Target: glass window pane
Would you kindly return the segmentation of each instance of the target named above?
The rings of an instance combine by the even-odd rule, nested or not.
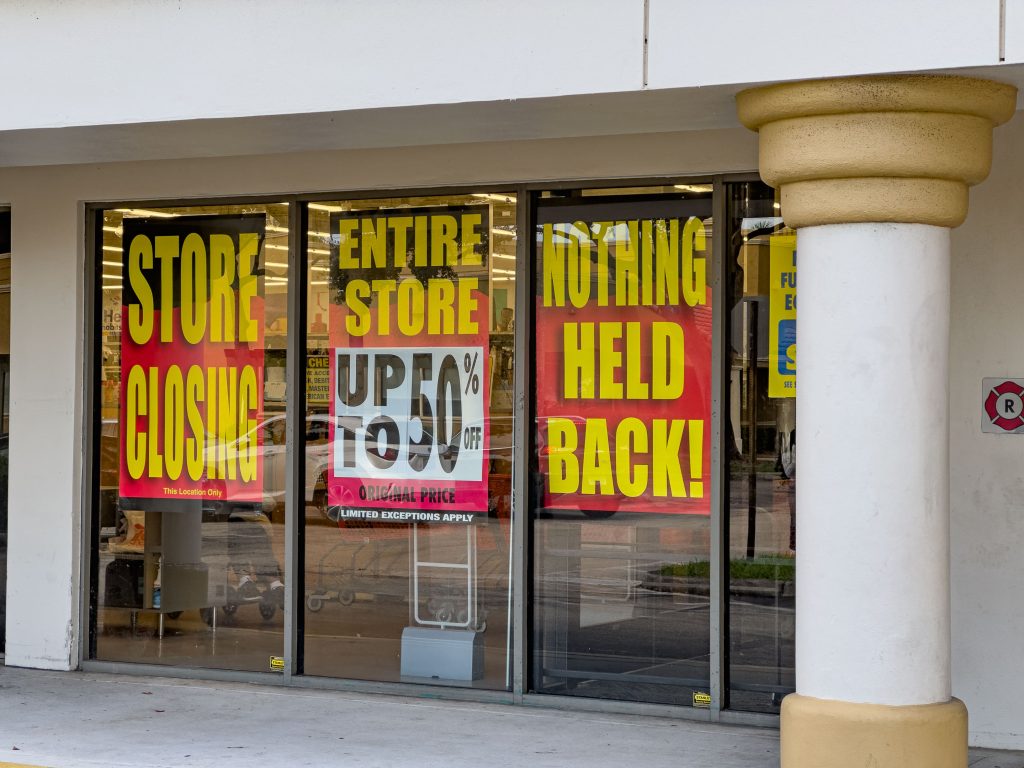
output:
[[[9,445],[10,388],[10,308],[11,274],[10,248],[11,240],[11,214],[9,210],[0,210],[0,654],[5,651],[6,605],[6,575],[8,520],[8,467]]]
[[[288,273],[288,205],[274,204],[107,210],[100,215],[100,320],[98,522],[95,538],[95,657],[104,660],[270,671],[270,657],[282,655],[282,614],[284,590],[285,380]]]
[[[737,709],[778,713],[782,697],[794,689],[795,497],[796,234],[784,226],[777,193],[762,183],[729,184],[728,211],[729,338],[728,423],[722,434],[729,462],[728,489],[730,706]]]
[[[308,302],[304,672],[314,675],[497,688],[508,687],[513,355],[515,321],[516,199],[512,194],[479,194],[310,203],[309,208],[309,259]]]
[[[532,688],[537,691],[581,696],[705,706],[709,687],[710,458],[712,340],[711,293],[707,282],[712,251],[711,186],[679,187],[552,193],[539,200],[535,238],[536,438],[532,477],[533,619]]]

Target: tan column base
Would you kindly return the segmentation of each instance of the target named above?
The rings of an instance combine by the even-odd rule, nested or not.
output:
[[[942,704],[908,706],[893,706],[851,703],[790,694],[783,701],[781,716],[781,768],[966,768],[968,759],[967,742],[967,709],[957,698]]]

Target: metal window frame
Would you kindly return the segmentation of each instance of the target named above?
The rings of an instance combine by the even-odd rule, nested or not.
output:
[[[727,249],[724,236],[727,183],[759,180],[758,173],[745,173],[568,179],[555,181],[374,188],[329,192],[95,201],[85,203],[84,413],[89,414],[83,433],[82,510],[78,638],[77,667],[85,671],[153,675],[176,678],[252,682],[275,685],[510,704],[551,709],[644,715],[777,728],[778,715],[728,709],[728,546],[725,507],[727,471],[722,438],[727,400],[725,290]],[[464,195],[491,192],[515,193],[517,206],[516,283],[516,309],[513,423],[513,510],[510,537],[510,584],[513,626],[508,657],[508,690],[369,681],[303,675],[304,481],[305,328],[308,202]],[[712,310],[711,505],[709,668],[712,703],[709,709],[538,693],[529,690],[532,556],[528,483],[534,394],[532,303],[535,275],[532,253],[536,199],[547,190],[621,188],[683,184],[711,184],[714,231],[710,285],[715,299]],[[99,515],[98,448],[100,421],[95,402],[98,389],[100,343],[101,271],[96,268],[102,244],[99,217],[107,209],[286,203],[289,207],[289,261],[286,452],[284,674],[95,660],[97,554],[93,546]]]

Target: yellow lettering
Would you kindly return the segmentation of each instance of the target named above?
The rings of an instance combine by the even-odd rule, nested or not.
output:
[[[234,342],[235,338],[234,330],[235,300],[233,285],[235,274],[235,256],[233,240],[229,235],[215,234],[210,236],[210,319],[211,327],[209,337],[212,342]]]
[[[207,278],[205,245],[201,236],[195,233],[190,233],[186,237],[182,246],[181,260],[180,319],[184,340],[188,343],[194,345],[201,342],[206,331],[207,313]]]
[[[478,334],[478,323],[472,319],[478,307],[478,303],[472,292],[478,288],[479,279],[475,277],[464,277],[458,281],[458,334]]]
[[[581,494],[595,494],[599,485],[601,495],[613,495],[615,491],[614,487],[606,419],[586,419],[583,456],[583,469],[581,487]]]
[[[152,290],[141,270],[153,268],[153,246],[149,238],[143,235],[138,235],[133,238],[129,248],[128,271],[129,281],[137,301],[128,307],[128,325],[130,337],[134,343],[141,345],[147,343],[152,336],[155,312]]]
[[[591,277],[590,246],[589,231],[584,223],[580,222],[574,225],[588,234],[584,239],[572,232],[568,248],[568,285],[570,302],[577,308],[585,307],[590,297]]]
[[[236,477],[235,461],[227,461],[227,448],[234,443],[237,437],[238,422],[236,417],[238,404],[236,368],[218,368],[218,403],[217,416],[219,444],[218,449],[218,461],[221,477],[232,480]]]
[[[394,232],[394,243],[393,266],[400,268],[405,267],[409,245],[408,240],[408,233],[413,224],[413,218],[408,216],[388,217],[388,223]]]
[[[685,360],[684,353],[684,332],[682,326],[672,322],[653,322],[651,326],[652,338],[652,398],[658,400],[673,400],[682,395],[684,388]]]
[[[151,427],[148,442],[147,477],[152,478],[163,478],[163,461],[159,450],[158,437],[152,433],[152,424],[156,423],[155,417],[160,411],[159,369],[155,367],[150,367],[147,386],[148,394],[148,404],[147,409]]]
[[[633,453],[646,453],[648,449],[648,436],[646,426],[639,418],[627,417],[621,421],[616,430],[616,480],[620,492],[626,496],[633,498],[641,496],[646,491],[648,480],[648,467],[644,464],[632,464]]]
[[[642,377],[643,372],[641,350],[641,322],[627,322],[626,327],[625,347],[627,352],[626,371],[626,399],[647,400],[649,396],[649,387]]]
[[[687,494],[679,455],[684,431],[685,421],[679,420],[654,419],[652,423],[652,456],[653,496],[661,497],[685,498]]]
[[[479,230],[482,226],[482,216],[478,213],[462,214],[461,219],[462,251],[462,264],[472,266],[481,266],[483,262],[480,247],[482,243],[482,237]]]
[[[184,459],[184,382],[180,367],[172,364],[167,371],[165,379],[163,432],[164,452],[163,458],[166,464],[166,477],[170,480],[177,480],[181,475]]]
[[[455,298],[455,288],[453,283],[450,279],[442,278],[433,278],[428,280],[427,289],[427,333],[433,335],[450,335],[455,333],[455,311],[453,306]]]
[[[258,340],[259,328],[252,315],[251,304],[257,295],[258,279],[253,270],[258,256],[259,238],[257,233],[241,233],[239,237],[238,270],[238,309],[239,313],[238,330],[238,340],[244,342],[254,342]]]
[[[390,319],[391,297],[396,288],[396,280],[373,280],[371,283],[371,289],[377,300],[378,313],[377,311],[378,322],[377,333],[384,336],[390,335]]]
[[[431,266],[454,266],[458,264],[458,254],[457,239],[458,225],[454,216],[437,214],[432,217],[431,228]]]
[[[660,305],[667,305],[674,306],[679,304],[679,277],[678,220],[674,219],[668,222],[659,221],[656,236],[657,271],[656,276],[656,303]]]
[[[161,323],[160,342],[171,342],[173,338],[173,316],[174,260],[179,256],[179,238],[175,236],[157,236],[156,241],[155,254],[160,263],[161,281],[161,297],[160,301]]]
[[[706,258],[695,258],[694,251],[706,251],[706,232],[703,222],[695,217],[689,219],[686,223],[683,230],[683,295],[688,306],[706,305]]]
[[[370,296],[370,286],[365,280],[353,279],[348,282],[345,292],[345,299],[346,305],[350,312],[346,317],[346,332],[352,336],[363,336],[370,331],[370,311],[364,300]]]
[[[137,427],[138,417],[147,415],[146,374],[141,366],[135,364],[129,372],[126,387],[126,463],[129,475],[132,479],[139,480],[143,475],[145,470],[147,446],[147,435],[144,430],[140,432]]]
[[[552,494],[575,493],[579,485],[579,462],[574,454],[578,444],[578,437],[576,427],[572,420],[561,418],[549,418],[547,422],[549,482],[549,489]]]
[[[244,366],[241,372],[238,387],[238,433],[244,436],[238,456],[239,472],[240,479],[245,482],[250,482],[256,479],[256,474],[258,455],[258,449],[256,431],[257,421],[249,415],[258,408],[258,385],[255,373],[252,366]]]
[[[622,354],[616,349],[616,343],[622,338],[622,328],[621,323],[607,322],[598,323],[599,349],[599,386],[601,399],[622,399],[623,389],[622,383],[616,380],[616,372],[621,366]]]
[[[342,270],[359,269],[359,263],[353,252],[359,243],[356,233],[359,225],[359,220],[355,218],[341,218],[337,221],[339,234],[338,267]]]
[[[397,324],[400,332],[407,336],[416,336],[422,331],[424,324],[424,291],[422,283],[416,279],[404,279],[398,286],[397,303],[398,307],[397,314]]]
[[[543,303],[544,307],[555,306],[564,306],[565,298],[566,250],[564,244],[554,242],[554,231],[551,224],[545,224],[543,230],[542,256],[543,270]]]
[[[187,392],[186,403],[187,417],[190,430],[193,436],[187,440],[185,457],[188,477],[195,482],[202,478],[205,461],[205,430],[198,404],[204,400],[203,390],[204,386],[203,372],[201,366],[191,366],[187,374],[185,387]]]
[[[594,322],[584,323],[564,323],[563,328],[564,385],[563,390],[564,399],[595,398],[595,357]]]
[[[360,266],[364,268],[383,268],[387,266],[387,228],[385,219],[364,218],[362,222],[361,233],[362,242]]]
[[[638,273],[639,263],[639,245],[638,220],[626,222],[628,233],[626,240],[616,240],[615,268],[616,306],[636,306],[639,302]]]

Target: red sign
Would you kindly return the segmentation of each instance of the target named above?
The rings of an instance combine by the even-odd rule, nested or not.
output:
[[[121,341],[121,437],[119,493],[125,499],[160,500],[167,510],[198,499],[261,501],[263,496],[261,439],[258,427],[263,401],[263,299],[259,291],[260,257],[266,225],[263,214],[142,219],[126,218],[123,224],[123,287]]]
[[[484,204],[331,214],[332,249],[330,323],[331,463],[328,480],[328,503],[339,508],[339,518],[423,522],[464,522],[488,508],[489,298],[490,209]]]
[[[1024,380],[1016,379],[1007,379],[987,378],[982,382],[985,394],[983,405],[983,431],[997,433],[1024,433]]]
[[[679,217],[555,223],[540,226],[540,267],[536,315],[538,447],[545,481],[543,506],[577,510],[709,514],[711,354],[712,344],[711,296],[705,281],[710,244],[702,219]]]

